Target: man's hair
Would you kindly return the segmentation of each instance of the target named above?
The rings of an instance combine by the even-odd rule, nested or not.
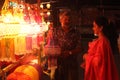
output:
[[[70,11],[63,11],[59,13],[59,17],[60,19],[64,17],[65,16],[69,16],[70,18],[71,14]]]

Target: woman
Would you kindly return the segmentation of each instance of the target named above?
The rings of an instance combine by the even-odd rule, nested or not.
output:
[[[117,71],[113,57],[112,51],[111,48],[109,41],[109,39],[107,37],[107,28],[109,27],[107,27],[109,24],[108,20],[103,16],[100,16],[96,18],[93,23],[93,30],[95,35],[99,37],[93,41],[89,43],[89,48],[87,53],[85,54],[84,54],[83,58],[85,61],[85,75],[84,80],[120,80],[118,79],[118,75]]]

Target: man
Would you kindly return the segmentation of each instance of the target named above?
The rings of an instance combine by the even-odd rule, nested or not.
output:
[[[58,63],[58,68],[56,69],[55,76],[55,80],[78,80],[78,67],[79,69],[77,59],[78,54],[81,52],[81,37],[79,32],[76,28],[76,26],[74,26],[70,23],[72,23],[71,20],[71,13],[68,11],[63,11],[65,12],[61,12],[59,16],[60,21],[61,25],[60,27],[56,27],[56,30],[55,28],[54,33],[56,41],[60,47],[61,49],[61,53],[57,60],[58,61],[57,65]]]

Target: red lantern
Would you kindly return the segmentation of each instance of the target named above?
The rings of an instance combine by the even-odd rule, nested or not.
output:
[[[14,72],[12,73],[7,76],[7,80],[32,80],[29,75],[26,74],[22,72]]]
[[[42,70],[39,64],[28,64],[30,65],[25,64],[27,65],[22,65],[17,67],[14,71],[15,72],[10,73],[7,77],[7,80],[41,80]]]

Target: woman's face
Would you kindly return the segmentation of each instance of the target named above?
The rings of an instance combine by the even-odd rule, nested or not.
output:
[[[95,35],[99,35],[97,34],[101,33],[102,30],[102,26],[98,26],[95,22],[94,20],[93,25],[93,29],[92,27],[94,34]]]

